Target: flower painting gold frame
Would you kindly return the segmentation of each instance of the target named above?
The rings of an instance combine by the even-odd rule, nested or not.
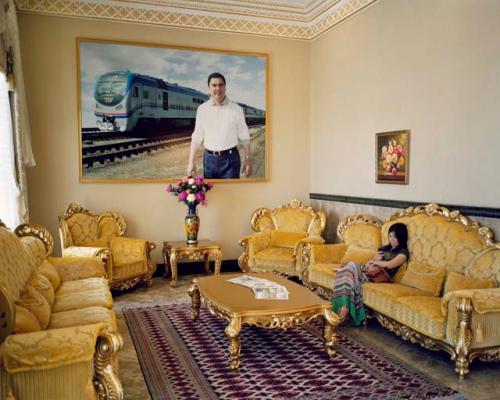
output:
[[[77,59],[80,182],[176,182],[186,174],[191,139],[198,106],[209,99],[207,80],[209,73],[220,72],[226,77],[227,97],[241,106],[249,129],[253,171],[251,177],[246,177],[241,173],[239,179],[211,179],[220,182],[251,182],[268,180],[270,147],[269,132],[269,63],[267,54],[174,46],[170,45],[77,38],[76,45]],[[196,158],[197,175],[203,175],[203,149],[199,149]],[[238,147],[243,166],[245,155],[241,143]]]
[[[388,132],[376,133],[375,145],[376,147],[375,173],[376,183],[402,184],[408,184],[409,180],[409,167],[410,145],[410,130],[401,130]]]

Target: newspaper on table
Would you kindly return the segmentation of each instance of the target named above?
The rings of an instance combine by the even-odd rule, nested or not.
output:
[[[287,300],[289,293],[285,286],[279,284],[275,282],[265,279],[246,275],[242,275],[242,276],[230,279],[227,280],[227,281],[247,287],[251,289],[254,293],[256,299],[281,300]]]

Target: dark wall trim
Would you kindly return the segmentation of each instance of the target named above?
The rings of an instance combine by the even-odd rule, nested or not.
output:
[[[314,193],[310,193],[309,198],[316,200],[333,201],[346,203],[370,205],[375,206],[387,207],[404,209],[415,206],[425,204],[421,202],[402,201],[396,200],[390,200],[371,198],[356,197],[337,195]],[[452,210],[458,210],[466,216],[474,216],[500,219],[500,208],[477,207],[460,205],[442,204],[438,204]]]

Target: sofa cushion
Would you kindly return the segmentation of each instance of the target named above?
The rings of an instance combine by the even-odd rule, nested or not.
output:
[[[26,308],[16,304],[15,309],[15,318],[14,333],[28,333],[42,330],[40,323],[33,313]]]
[[[271,240],[270,245],[277,247],[294,248],[297,242],[306,237],[306,232],[287,232],[276,230],[271,231]]]
[[[342,267],[342,264],[322,263],[314,263],[309,268],[309,276],[308,278],[311,283],[314,283],[329,289],[333,289],[333,284],[336,273],[336,271]]]
[[[435,267],[414,261],[410,261],[407,269],[401,280],[401,284],[423,290],[435,296],[440,296],[441,290],[446,274],[446,269],[439,267]]]
[[[28,286],[34,287],[38,292],[42,294],[47,301],[50,307],[53,304],[55,295],[53,286],[49,280],[42,274],[37,272],[31,278],[28,283]]]
[[[87,278],[83,279],[63,282],[60,286],[57,292],[57,295],[80,292],[90,290],[105,290],[108,286],[108,281],[103,278]]]
[[[453,272],[449,272],[447,276],[446,281],[444,288],[444,294],[453,291],[465,289],[483,289],[492,288],[496,286],[496,282],[492,279],[477,279],[468,277],[462,274],[457,273]]]
[[[396,303],[396,299],[406,296],[431,296],[431,294],[419,289],[396,283],[365,283],[363,286],[363,292],[364,304],[373,309],[392,317],[394,313],[394,306]]]
[[[255,254],[254,259],[255,265],[257,268],[262,267],[266,269],[274,269],[295,270],[295,263],[293,255],[293,249],[288,248],[276,247],[269,247]]]
[[[95,324],[102,322],[106,322],[113,332],[117,332],[115,317],[115,315],[113,311],[103,307],[87,307],[80,309],[53,313],[49,325],[49,329],[55,329],[76,326]]]
[[[436,339],[441,339],[445,337],[445,319],[441,310],[441,298],[433,296],[406,296],[397,298],[394,312],[391,317],[417,331]]]
[[[355,262],[359,264],[365,264],[372,259],[376,252],[377,251],[362,248],[357,246],[352,245],[347,248],[341,261],[342,264],[346,264],[349,262]]]
[[[73,310],[88,307],[103,307],[111,309],[112,307],[112,298],[108,288],[107,290],[98,289],[81,292],[66,293],[62,294],[56,293],[54,304],[52,308],[52,312],[59,312]]]
[[[37,271],[42,274],[49,279],[54,289],[54,291],[57,291],[61,282],[61,279],[57,271],[52,264],[50,264],[46,259],[40,266]]]
[[[46,329],[48,325],[50,318],[51,310],[49,305],[47,301],[40,292],[38,292],[33,286],[27,286],[25,293],[21,297],[16,303],[18,305],[24,307],[34,314],[40,323],[42,329]]]

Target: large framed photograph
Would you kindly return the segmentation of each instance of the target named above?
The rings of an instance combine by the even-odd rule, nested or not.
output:
[[[77,47],[80,171],[80,182],[173,182],[187,174],[192,135],[195,128],[210,121],[201,145],[195,153],[194,163],[197,175],[204,176],[204,158],[208,153],[213,157],[224,157],[231,153],[231,166],[240,165],[240,172],[219,181],[240,182],[266,181],[268,177],[269,135],[269,79],[267,54],[180,47],[168,45],[137,43],[78,38]],[[232,114],[224,114],[222,126],[216,116],[205,117],[202,122],[195,122],[199,106],[218,105],[206,79],[215,71],[225,78],[225,100],[222,106],[231,105]],[[234,159],[239,155],[241,164],[235,164]],[[214,113],[223,108],[209,107]],[[251,175],[247,167],[248,159],[251,165]],[[223,146],[233,146],[228,150]]]
[[[376,183],[408,184],[409,180],[409,166],[410,144],[410,130],[386,132],[376,134]]]

